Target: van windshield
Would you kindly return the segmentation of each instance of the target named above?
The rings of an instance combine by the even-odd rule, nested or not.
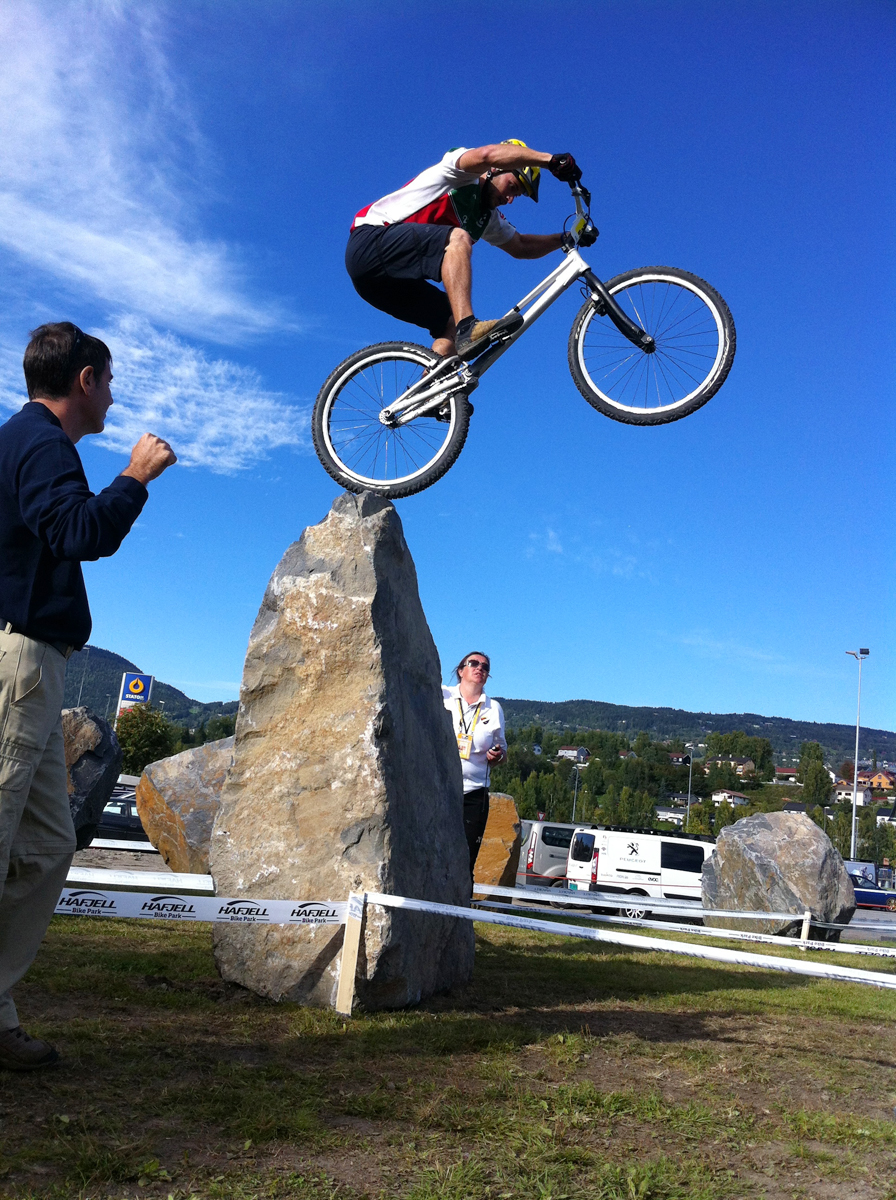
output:
[[[574,861],[583,862],[590,862],[593,855],[594,845],[595,839],[593,834],[580,833],[576,835],[572,843],[571,856]]]

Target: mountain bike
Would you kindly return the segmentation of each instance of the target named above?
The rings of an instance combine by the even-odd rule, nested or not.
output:
[[[467,362],[460,356],[440,357],[429,348],[406,341],[386,342],[357,351],[330,373],[315,402],[312,418],[313,443],[321,463],[334,480],[351,492],[369,490],[393,499],[418,493],[439,480],[457,460],[467,438],[471,411],[469,397],[486,372],[562,293],[578,281],[586,298],[573,323],[568,342],[568,361],[574,382],[585,399],[603,415],[628,424],[649,426],[669,423],[694,413],[716,393],[727,377],[735,355],[736,335],[731,313],[719,293],[695,274],[661,265],[628,271],[602,283],[578,252],[582,239],[591,245],[597,233],[590,216],[591,195],[580,183],[571,187],[576,209],[564,248],[565,260],[506,314],[484,348],[478,347]]]

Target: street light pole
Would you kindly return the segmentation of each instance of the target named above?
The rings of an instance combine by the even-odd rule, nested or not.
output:
[[[849,651],[845,652],[858,660],[858,690],[856,735],[854,759],[854,776],[852,808],[850,858],[855,861],[857,849],[857,783],[859,759],[860,713],[861,691],[861,671],[863,659],[869,656],[870,652],[868,648],[860,648],[858,652]]]
[[[689,830],[689,824],[691,804],[692,777],[693,757],[693,744],[686,747],[692,751],[689,755],[689,775],[688,790],[687,811],[685,831]]]

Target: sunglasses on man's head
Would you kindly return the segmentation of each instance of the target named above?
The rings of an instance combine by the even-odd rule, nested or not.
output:
[[[467,666],[473,669],[483,669],[487,671],[489,670],[489,663],[475,658],[467,659],[466,666]]]

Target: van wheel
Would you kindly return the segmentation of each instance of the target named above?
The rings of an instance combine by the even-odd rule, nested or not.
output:
[[[551,884],[551,888],[560,888],[565,889],[567,886],[567,882],[566,878],[559,878],[557,881]],[[550,906],[553,908],[565,910],[569,907],[565,902],[561,902],[550,902]]]
[[[650,915],[650,911],[644,907],[636,906],[633,902],[628,905],[620,908],[617,915],[631,919],[645,919]],[[632,895],[640,895],[636,893]]]

